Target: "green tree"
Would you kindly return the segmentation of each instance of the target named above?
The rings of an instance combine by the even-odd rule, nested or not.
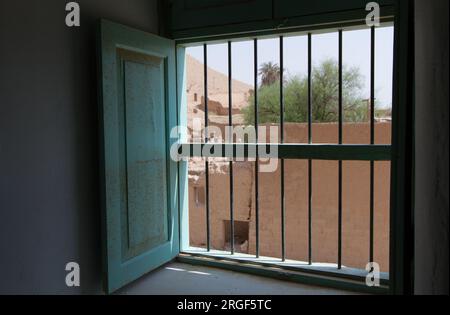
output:
[[[261,77],[262,85],[265,86],[269,86],[273,84],[278,81],[279,81],[280,75],[280,67],[275,63],[271,62],[267,62],[262,64],[259,70],[259,74]]]
[[[317,66],[313,67],[312,72],[312,114],[313,122],[337,122],[339,115],[338,111],[339,97],[338,65],[336,61],[332,59],[327,59]],[[343,98],[344,120],[347,122],[359,122],[366,121],[367,117],[367,102],[363,102],[362,91],[364,86],[363,77],[357,67],[350,68],[343,66]],[[286,79],[284,87],[285,121],[290,122],[304,123],[308,121],[308,82],[306,76],[294,76]],[[262,84],[258,89],[258,95],[259,123],[279,123],[280,119],[279,90],[279,76],[278,79],[270,84]],[[249,106],[243,109],[246,124],[250,125],[254,124],[254,100],[251,96],[249,99]]]

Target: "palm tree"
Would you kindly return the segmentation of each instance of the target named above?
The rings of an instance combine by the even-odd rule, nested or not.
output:
[[[259,75],[261,75],[262,85],[265,86],[269,86],[273,84],[279,80],[280,76],[280,67],[275,63],[271,62],[267,62],[262,64],[259,70]]]

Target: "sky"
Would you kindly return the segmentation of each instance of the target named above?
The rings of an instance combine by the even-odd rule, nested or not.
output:
[[[384,108],[391,107],[392,101],[393,46],[393,27],[376,28],[375,43],[375,85],[377,105]],[[367,100],[370,96],[370,29],[343,31],[343,62],[346,67],[358,67],[364,78],[363,94]],[[302,75],[307,75],[307,60],[308,56],[306,35],[284,38],[284,66],[287,76]],[[232,42],[232,66],[233,78],[253,86],[253,41]],[[338,32],[312,35],[312,59],[313,65],[318,65],[325,59],[332,58],[338,61]],[[224,74],[228,74],[228,65],[227,44],[208,45],[208,66]],[[271,61],[280,65],[279,44],[279,38],[263,39],[258,41],[258,65]],[[203,61],[203,47],[188,47],[187,53],[200,61]]]

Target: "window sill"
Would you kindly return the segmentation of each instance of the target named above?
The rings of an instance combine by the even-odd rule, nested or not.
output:
[[[283,262],[278,258],[263,257],[257,258],[253,255],[238,253],[232,255],[228,252],[215,250],[208,252],[204,249],[191,247],[182,252],[178,257],[179,261],[198,265],[211,266],[236,271],[243,272],[311,285],[324,286],[358,292],[377,294],[387,294],[389,291],[388,285],[389,281],[389,273],[381,273],[381,287],[368,287],[365,283],[367,272],[364,270],[345,267],[339,270],[336,264],[322,263],[315,263],[310,265],[306,262],[287,260]]]

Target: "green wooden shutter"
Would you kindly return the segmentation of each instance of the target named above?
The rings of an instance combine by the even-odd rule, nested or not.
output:
[[[100,116],[102,125],[101,129],[102,175],[101,180],[103,187],[103,250],[106,291],[110,293],[174,258],[179,253],[179,228],[177,204],[177,164],[170,159],[169,148],[176,139],[170,139],[170,130],[177,122],[175,45],[173,41],[107,21],[101,21],[99,58],[101,86]]]

